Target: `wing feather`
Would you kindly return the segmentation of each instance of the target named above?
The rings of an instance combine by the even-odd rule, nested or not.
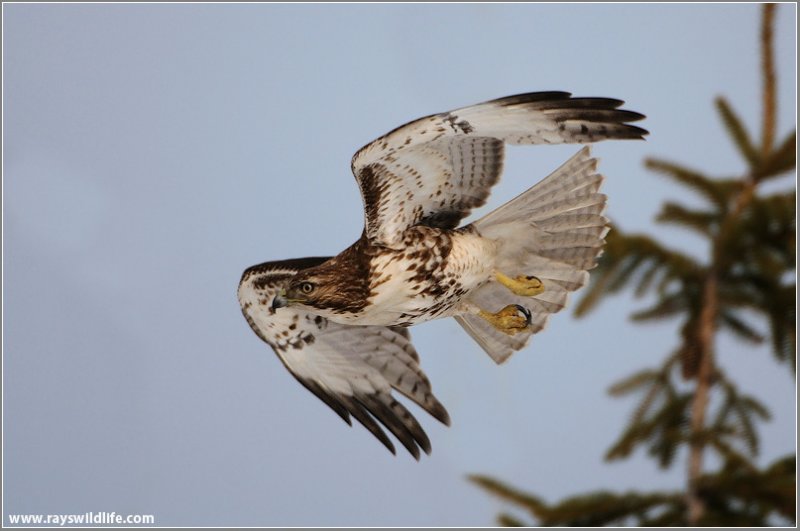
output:
[[[475,208],[483,205],[502,171],[505,144],[587,143],[608,139],[641,139],[648,131],[630,124],[645,117],[641,114],[619,108],[624,102],[618,99],[586,97],[573,98],[568,92],[539,92],[514,95],[418,119],[395,129],[365,146],[354,155],[351,166],[364,200],[366,236],[373,241],[388,246],[396,245],[405,229],[418,224],[447,229],[455,228]]]
[[[385,433],[360,403],[355,399],[349,396],[343,395],[339,398],[351,414],[387,448],[393,454],[397,454],[394,445]],[[418,452],[415,458],[419,458]]]
[[[419,460],[420,449],[429,454],[431,450],[430,441],[419,423],[407,409],[392,397],[393,390],[403,394],[444,424],[449,424],[449,417],[445,409],[432,393],[430,382],[419,366],[419,357],[411,342],[407,328],[367,326],[350,326],[332,322],[322,317],[291,307],[274,310],[270,306],[275,296],[298,270],[321,264],[329,258],[319,257],[258,264],[245,271],[240,282],[238,295],[244,316],[254,332],[274,350],[284,365],[298,381],[351,426],[351,415],[377,438],[385,447],[395,454],[395,447],[378,423],[382,424]]]

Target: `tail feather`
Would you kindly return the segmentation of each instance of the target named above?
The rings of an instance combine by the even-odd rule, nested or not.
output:
[[[520,214],[539,210],[536,215],[540,219],[546,219],[546,215],[541,215],[543,209],[563,199],[581,197],[583,188],[588,188],[591,193],[597,191],[603,178],[595,173],[597,160],[590,157],[590,150],[588,145],[566,162],[554,172],[531,188],[479,220],[474,225],[488,226],[501,224],[506,221],[516,220],[520,218]]]
[[[494,328],[481,318],[474,315],[465,314],[454,318],[464,329],[489,355],[497,364],[501,364],[517,350],[519,350],[526,345],[530,334],[514,336],[507,336]]]
[[[606,218],[599,214],[594,214],[588,213],[580,214],[570,213],[537,222],[537,226],[541,229],[548,232],[555,232],[566,228],[573,231],[584,228],[593,228],[602,227],[606,220]]]
[[[574,195],[562,200],[549,203],[539,208],[528,211],[526,216],[529,221],[536,221],[552,219],[554,217],[558,217],[568,212],[580,211],[582,213],[601,213],[604,209],[606,200],[606,196],[602,194],[591,192],[584,193],[583,189]]]
[[[457,315],[456,320],[486,351],[496,363],[502,363],[512,354],[526,345],[531,335],[543,329],[550,315],[564,309],[569,294],[587,283],[589,270],[594,267],[603,247],[608,220],[604,215],[606,196],[598,192],[604,178],[596,172],[597,163],[587,146],[550,175],[530,189],[472,224],[481,235],[498,241],[497,269],[508,275],[534,275],[544,283],[544,292],[534,297],[517,296],[503,286],[493,281],[483,286],[470,296],[470,302],[488,311],[496,311],[509,304],[519,304],[531,310],[531,325],[525,330],[514,335],[508,335],[495,329],[483,319],[474,315]]]
[[[539,236],[538,248],[541,250],[561,250],[568,246],[572,247],[589,246],[596,246],[599,237],[602,237],[605,228],[600,227],[586,227],[571,230],[567,232],[552,233],[543,231]]]

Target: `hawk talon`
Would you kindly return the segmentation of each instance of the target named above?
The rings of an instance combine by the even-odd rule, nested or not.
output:
[[[529,275],[519,275],[513,278],[499,272],[495,272],[495,277],[497,281],[506,287],[516,295],[530,297],[538,295],[545,291],[542,281],[535,276]]]
[[[525,326],[527,327],[531,324],[532,318],[531,312],[525,307],[520,305],[513,305],[516,307],[518,311],[522,313],[525,316],[526,320]]]
[[[531,323],[531,312],[526,308],[517,304],[512,304],[505,307],[496,313],[488,312],[484,310],[479,310],[478,315],[489,323],[498,330],[509,335],[513,335],[526,329]]]

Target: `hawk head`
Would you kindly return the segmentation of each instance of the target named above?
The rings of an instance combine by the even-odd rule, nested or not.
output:
[[[357,312],[365,307],[369,293],[367,274],[356,268],[350,267],[338,260],[332,259],[317,266],[300,271],[291,278],[286,288],[276,295],[272,303],[272,308],[275,309],[290,305],[297,305],[305,307],[313,312],[326,314],[333,313]]]

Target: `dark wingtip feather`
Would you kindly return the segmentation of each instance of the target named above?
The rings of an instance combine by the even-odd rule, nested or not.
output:
[[[626,129],[630,134],[630,136],[625,138],[645,140],[645,136],[650,134],[649,131],[643,128],[631,125],[626,125]]]
[[[414,436],[407,426],[402,422],[392,410],[375,395],[369,395],[363,394],[356,396],[356,399],[377,419],[394,435],[416,460],[420,460],[420,449]]]
[[[405,406],[390,397],[382,397],[388,401],[387,405],[390,409],[397,417],[403,425],[411,434],[414,439],[426,454],[430,455],[432,448],[431,443],[429,438],[417,420],[408,410]]]
[[[348,425],[352,426],[352,422],[344,405],[333,395],[324,390],[318,383],[310,379],[302,378],[292,373],[299,382],[308,390],[327,405],[343,419]]]
[[[433,396],[433,403],[428,407],[424,409],[430,414],[440,422],[446,426],[451,426],[451,419],[448,412],[444,406]]]
[[[487,102],[502,106],[528,106],[533,110],[540,111],[562,125],[568,122],[575,122],[587,124],[597,124],[609,128],[600,132],[608,139],[642,139],[650,133],[644,129],[629,124],[647,118],[643,113],[618,108],[624,104],[624,100],[604,97],[574,97],[568,92],[552,91],[554,92],[536,92],[513,95]],[[580,141],[596,141],[602,139],[595,136],[578,134]]]
[[[561,101],[569,99],[572,93],[561,91],[543,91],[541,92],[532,92],[516,94],[491,100],[486,103],[493,103],[502,106],[507,106],[546,101]]]
[[[359,402],[350,397],[341,396],[340,400],[352,415],[369,431],[395,456],[396,452],[394,445],[385,433],[370,416]]]
[[[623,110],[618,111],[623,112],[628,116],[625,121],[630,122],[639,121],[645,119],[646,115],[639,113],[635,111]]]

